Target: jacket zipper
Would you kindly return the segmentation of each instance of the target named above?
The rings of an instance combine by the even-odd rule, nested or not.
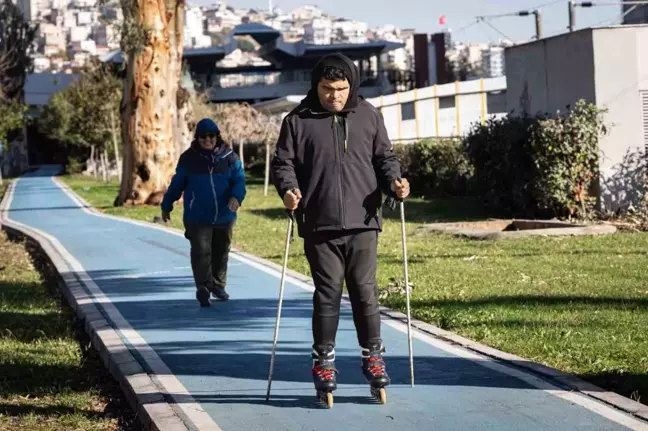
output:
[[[213,177],[212,172],[213,174],[213,167],[209,167],[210,177],[210,181],[211,183],[214,200],[215,208],[215,213],[213,221],[215,224],[218,216],[218,204],[217,199]]]
[[[349,118],[345,119],[345,131],[344,144],[344,148],[345,154],[347,151],[348,131],[348,119]]]
[[[195,192],[192,192],[192,199],[191,199],[189,204],[189,208],[191,211],[195,200]]]
[[[333,126],[333,132],[335,144],[336,160],[338,164],[339,173],[338,178],[339,195],[340,213],[340,219],[343,229],[347,228],[346,227],[344,217],[345,212],[344,207],[344,203],[342,183],[343,174],[342,169],[342,165],[336,124],[338,123],[338,117],[334,113],[333,118],[334,123]],[[345,137],[345,148],[346,146],[346,135]]]

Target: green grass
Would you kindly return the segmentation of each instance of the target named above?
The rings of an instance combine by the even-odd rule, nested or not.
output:
[[[107,375],[93,351],[82,352],[81,346],[88,347],[88,339],[77,339],[73,327],[73,317],[70,309],[61,304],[55,285],[38,271],[26,249],[25,244],[9,240],[4,232],[0,231],[0,430],[109,430],[128,429],[129,410],[121,400],[118,386]],[[6,189],[0,185],[0,198]]]
[[[408,236],[408,245],[411,282],[414,286],[412,302],[413,316],[485,344],[580,376],[606,388],[641,401],[648,399],[648,281],[648,233],[623,233],[604,237],[582,237],[534,238],[493,242],[464,240],[445,235]],[[240,249],[281,264],[287,221],[280,201],[272,189],[268,197],[263,197],[263,185],[255,178],[250,178],[247,198],[240,212],[234,243]],[[396,211],[386,213],[385,231],[380,236],[378,282],[384,293],[395,292],[381,300],[384,305],[404,312],[404,297],[386,286],[402,280],[400,214]],[[461,220],[486,216],[467,200],[447,200],[425,201],[411,198],[406,205],[409,234],[421,222]],[[114,183],[106,185],[84,177],[66,177],[65,182],[91,203],[107,213],[149,221],[160,212],[157,207],[115,208],[111,206],[119,186]],[[305,274],[309,273],[301,242],[298,238],[291,248],[290,268]],[[182,205],[177,203],[172,214],[172,226],[182,228]]]

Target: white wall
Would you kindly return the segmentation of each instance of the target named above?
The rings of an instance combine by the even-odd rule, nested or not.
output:
[[[428,87],[367,99],[371,103],[381,110],[390,139],[394,142],[413,142],[428,138],[464,136],[474,123],[484,121],[492,116],[502,116],[506,114],[506,77],[499,77],[479,80],[466,81]]]
[[[593,51],[593,39],[591,30],[583,30],[508,48],[505,52],[505,58],[507,81],[507,110],[519,113],[525,110],[531,114],[562,111],[576,100],[582,98],[590,102],[595,102],[594,56]]]
[[[597,105],[607,110],[604,119],[609,126],[609,134],[601,138],[599,145],[601,153],[600,168],[603,179],[601,183],[601,195],[604,206],[614,209],[627,203],[637,201],[640,197],[637,193],[642,184],[637,184],[640,179],[629,176],[627,172],[633,168],[624,158],[628,152],[636,154],[645,151],[644,131],[648,124],[648,112],[642,112],[641,91],[648,89],[648,26],[602,29],[594,31],[594,61]]]
[[[601,180],[599,186],[601,209],[615,210],[635,200],[640,187],[628,174],[628,166],[622,166],[625,156],[629,151],[642,157],[648,138],[648,107],[642,111],[641,90],[648,90],[648,26],[619,26],[604,28],[589,28],[506,49],[507,101],[508,110],[518,113],[525,110],[529,113],[565,111],[567,105],[572,105],[581,98],[607,110],[603,119],[610,132],[599,140]]]

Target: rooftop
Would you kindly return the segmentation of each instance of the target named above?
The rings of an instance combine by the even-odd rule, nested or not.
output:
[[[281,33],[277,30],[264,24],[256,23],[240,24],[233,29],[232,29],[228,35],[229,36],[250,36],[260,44],[262,45],[272,41],[280,37]]]
[[[344,43],[324,45],[309,44],[302,41],[294,42],[285,42],[280,32],[272,27],[257,23],[250,23],[237,26],[229,32],[223,45],[203,48],[194,48],[184,49],[183,57],[193,59],[194,61],[217,62],[232,52],[236,49],[236,36],[251,36],[260,44],[259,55],[265,60],[275,63],[286,57],[297,58],[301,57],[308,58],[319,57],[332,52],[342,52],[354,60],[366,58],[371,55],[402,48],[406,44],[386,41],[374,41],[362,44]],[[119,49],[102,56],[100,61],[118,63],[123,63],[123,57]]]
[[[43,73],[33,73],[28,75],[26,79],[24,88],[25,98],[25,104],[32,106],[39,106],[46,105],[53,94],[64,89],[74,82],[79,79],[79,75],[75,74],[55,73],[45,72]]]

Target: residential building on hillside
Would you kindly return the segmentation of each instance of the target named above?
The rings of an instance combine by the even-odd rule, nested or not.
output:
[[[505,47],[491,46],[482,50],[481,61],[483,73],[483,77],[499,77],[505,75]]]

